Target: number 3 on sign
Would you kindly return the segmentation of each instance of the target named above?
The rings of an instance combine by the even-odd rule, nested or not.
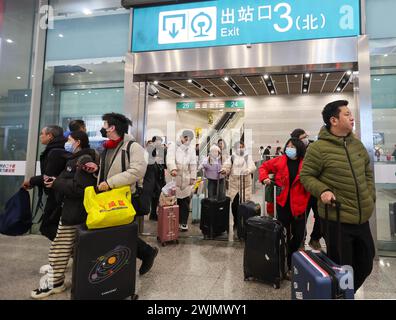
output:
[[[290,15],[291,11],[291,7],[290,4],[284,3],[280,3],[274,7],[274,12],[278,12],[280,8],[285,8],[286,10],[286,12],[282,14],[281,14],[280,18],[288,20],[287,21],[287,26],[282,28],[278,24],[274,24],[274,27],[276,31],[281,32],[286,32],[290,30],[292,28],[293,24],[293,20],[291,16]]]

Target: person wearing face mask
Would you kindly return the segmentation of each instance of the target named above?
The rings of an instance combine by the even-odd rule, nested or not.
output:
[[[229,188],[227,196],[229,196],[232,202],[231,207],[234,220],[233,228],[236,229],[237,227],[238,208],[240,203],[240,193],[241,183],[244,179],[244,189],[245,199],[241,199],[245,201],[250,201],[252,193],[252,173],[257,169],[252,159],[252,156],[247,153],[245,149],[245,145],[243,141],[239,141],[234,144],[233,154],[224,163],[221,172],[221,174],[229,176]]]
[[[41,175],[32,177],[24,182],[22,186],[26,190],[37,186],[39,190],[39,199],[38,203],[40,204],[44,192],[47,196],[47,197],[41,220],[40,230],[41,234],[45,236],[52,241],[55,237],[60,217],[59,204],[52,189],[46,187],[45,182],[52,177],[57,177],[65,167],[66,161],[66,152],[64,147],[66,140],[63,135],[63,130],[61,127],[54,125],[43,127],[40,134],[40,143],[45,146],[45,150],[40,154],[40,169]]]
[[[202,164],[201,164],[205,171],[205,176],[208,180],[208,198],[215,198],[219,197],[219,199],[224,199],[224,177],[221,177],[220,172],[222,168],[222,163],[220,155],[221,151],[219,147],[215,145],[211,145],[209,156],[203,159]],[[219,181],[219,195],[217,195],[217,185]]]
[[[157,212],[157,208],[159,201],[161,190],[165,183],[165,172],[166,152],[162,144],[162,138],[158,136],[154,136],[151,141],[152,143],[145,148],[148,154],[148,164],[146,173],[144,178],[143,187],[143,192],[142,196],[144,199],[144,201],[150,204],[150,212],[149,219],[156,221],[158,220]]]
[[[305,145],[298,139],[292,138],[287,141],[284,150],[284,155],[265,162],[262,165],[259,169],[259,179],[263,184],[270,185],[271,181],[268,174],[274,174],[275,183],[281,191],[276,197],[277,214],[277,218],[283,225],[286,229],[287,233],[287,241],[288,245],[287,256],[288,271],[287,278],[291,280],[291,258],[293,253],[298,250],[304,241],[305,229],[305,213],[310,196],[300,181],[300,172],[302,168],[304,155],[306,150]]]
[[[322,239],[321,224],[318,210],[317,199],[312,194],[308,204],[306,215],[307,215],[307,220],[312,209],[314,216],[314,225],[310,237],[309,245],[312,249],[317,250],[321,250],[322,248],[320,242],[321,237]],[[308,138],[308,134],[303,129],[297,128],[290,134],[291,138],[295,138],[301,140],[307,149],[312,142]]]
[[[194,132],[190,130],[184,130],[179,140],[176,144],[170,143],[168,147],[167,158],[167,169],[171,176],[175,178],[176,186],[176,192],[177,204],[179,205],[180,223],[179,227],[182,232],[188,231],[188,222],[190,203],[192,190],[197,176],[197,163],[195,147],[191,143],[194,138]]]
[[[85,170],[85,164],[91,162],[98,164],[99,158],[95,151],[89,147],[88,135],[82,131],[76,131],[69,134],[68,142],[65,145],[65,149],[70,152],[65,168],[58,177],[54,177],[49,181],[45,182],[47,188],[53,190],[59,200],[62,204],[61,216],[56,235],[51,244],[49,252],[49,261],[50,267],[48,273],[45,275],[46,281],[41,281],[39,288],[32,291],[30,296],[34,299],[41,299],[53,294],[63,292],[66,288],[64,284],[65,276],[65,271],[68,261],[72,254],[76,232],[76,226],[85,223],[87,216],[83,203],[84,197],[84,189],[89,186],[96,185],[96,177]],[[54,284],[51,287],[47,284]]]
[[[107,113],[102,116],[103,126],[100,131],[103,137],[109,138],[103,144],[104,149],[100,157],[100,163],[99,167],[94,163],[86,163],[87,170],[98,173],[98,191],[104,191],[125,186],[130,186],[132,194],[143,200],[142,193],[144,177],[147,169],[147,162],[145,158],[145,149],[138,143],[137,143],[132,135],[128,134],[128,129],[132,124],[131,120],[121,114],[115,113]],[[152,268],[155,259],[159,251],[158,248],[149,245],[138,236],[137,243],[137,258],[142,261],[139,271],[139,275],[144,275]],[[137,208],[137,215],[148,213],[147,204],[141,201],[142,208]]]

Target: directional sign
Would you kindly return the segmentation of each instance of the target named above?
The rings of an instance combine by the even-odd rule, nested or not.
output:
[[[289,41],[299,40],[356,36],[360,34],[360,4],[358,0],[219,0],[217,1],[202,1],[191,3],[134,9],[132,51],[136,52],[188,48]]]

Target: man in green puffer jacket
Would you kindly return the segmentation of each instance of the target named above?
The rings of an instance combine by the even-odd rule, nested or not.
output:
[[[319,199],[318,204],[328,256],[335,262],[341,265],[351,265],[354,270],[354,291],[358,290],[372,270],[375,253],[375,248],[368,221],[373,213],[375,202],[375,187],[368,153],[363,144],[353,135],[354,119],[348,107],[348,101],[340,100],[327,104],[322,113],[325,125],[320,131],[318,141],[311,144],[306,154],[300,177],[302,183],[308,192]],[[325,220],[325,204],[331,204],[334,199],[340,204],[341,244],[337,244],[337,217],[334,206],[329,206],[328,231]]]

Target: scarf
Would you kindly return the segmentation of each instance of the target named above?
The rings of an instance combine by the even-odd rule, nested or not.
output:
[[[116,140],[112,140],[110,139],[103,142],[103,147],[106,149],[115,149],[118,145],[123,139],[124,138],[120,138]]]

